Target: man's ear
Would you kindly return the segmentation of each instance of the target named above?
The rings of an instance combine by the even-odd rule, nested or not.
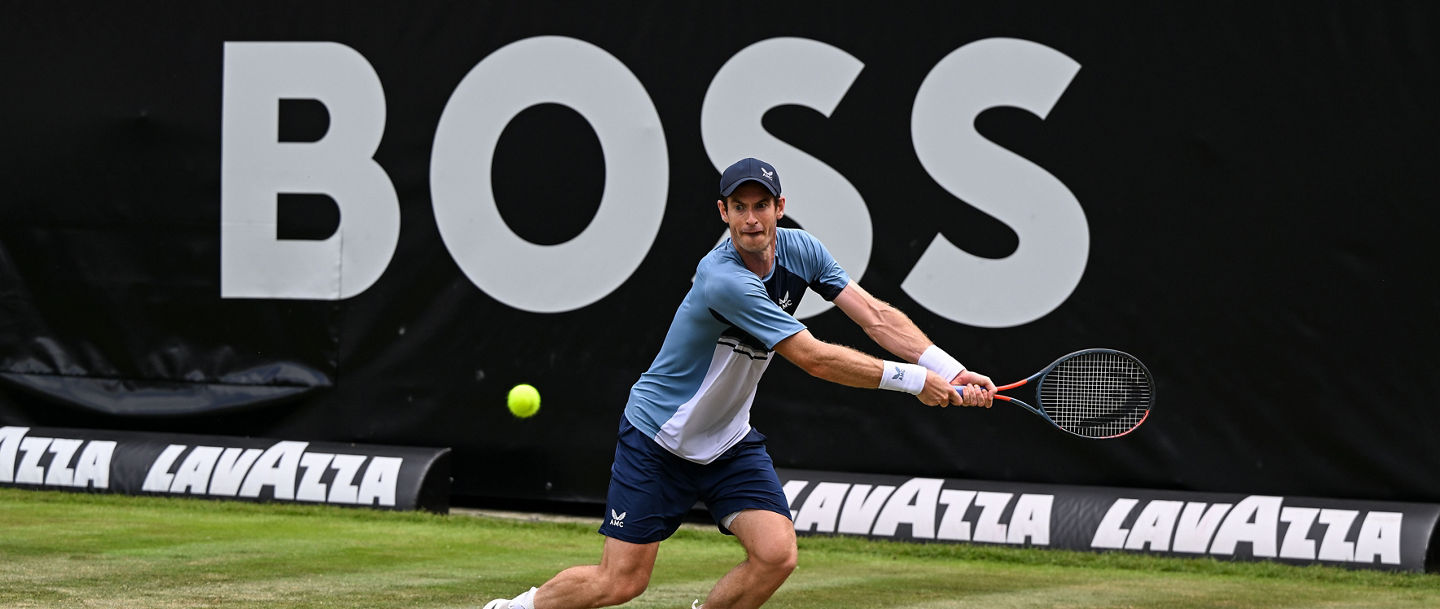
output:
[[[721,200],[717,200],[717,209],[719,210],[722,220],[728,224],[727,208],[726,203],[722,198]]]
[[[783,217],[785,208],[785,197],[782,196],[777,199],[776,204],[776,216],[777,220]]]

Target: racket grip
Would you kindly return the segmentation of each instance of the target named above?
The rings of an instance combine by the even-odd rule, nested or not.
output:
[[[1011,399],[1010,397],[999,394],[998,392],[1005,388],[997,388],[996,393],[993,394],[993,398],[1001,400],[1010,401]],[[952,385],[952,387],[959,393],[963,394],[964,385]]]

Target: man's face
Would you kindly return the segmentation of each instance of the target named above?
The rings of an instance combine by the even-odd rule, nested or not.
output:
[[[761,185],[752,181],[741,184],[725,199],[717,202],[722,218],[729,226],[731,239],[741,251],[753,254],[763,254],[771,248],[774,242],[777,222],[783,216],[785,201],[784,197],[775,198]]]

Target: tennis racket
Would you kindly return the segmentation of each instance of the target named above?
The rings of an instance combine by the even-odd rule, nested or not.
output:
[[[1154,385],[1148,369],[1134,356],[1113,349],[1091,348],[1068,354],[1026,379],[996,388],[998,392],[1034,384],[1036,388],[1035,406],[1010,396],[996,394],[993,398],[1019,405],[1044,419],[1061,430],[1080,437],[1094,439],[1116,438],[1130,433],[1145,421],[1154,403]]]

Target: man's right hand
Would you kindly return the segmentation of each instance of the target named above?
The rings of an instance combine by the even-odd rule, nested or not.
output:
[[[988,376],[969,370],[965,370],[955,377],[951,382],[955,386],[965,388],[961,393],[962,401],[961,405],[968,406],[977,406],[989,408],[993,405],[993,399],[996,392],[996,386]]]
[[[925,387],[916,397],[923,403],[930,406],[942,406],[955,405],[990,408],[993,404],[995,386],[989,377],[967,370],[956,377],[953,381],[957,385],[952,385],[952,381],[943,380],[933,372],[928,372]]]
[[[951,384],[932,371],[927,371],[925,386],[920,393],[916,394],[916,398],[926,405],[945,407],[951,405],[963,405],[963,397]]]

